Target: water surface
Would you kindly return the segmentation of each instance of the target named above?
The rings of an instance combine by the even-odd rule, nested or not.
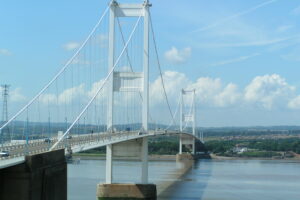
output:
[[[208,160],[202,160],[194,164],[193,168],[180,178],[176,180],[183,165],[170,161],[149,162],[149,179],[160,186],[170,182],[175,182],[172,186],[162,193],[159,199],[167,199],[182,200],[186,199],[217,200],[287,200],[300,200],[300,162],[268,160],[230,160],[226,161]],[[104,182],[105,178],[105,161],[101,160],[92,160],[88,161],[83,161],[78,165],[68,165],[68,200],[95,200],[97,183]],[[116,182],[139,182],[140,176],[140,162],[130,162],[114,161],[114,172]]]
[[[105,160],[83,160],[78,164],[68,164],[68,200],[95,200],[96,196],[96,187],[98,183],[105,183]],[[177,176],[177,170],[183,168],[182,164],[171,161],[150,161],[149,164],[149,182],[154,183],[167,183],[176,181],[175,177]],[[113,176],[114,182],[123,183],[136,183],[140,182],[141,176],[141,166],[140,162],[132,161],[114,161],[114,166],[113,170],[114,178]]]

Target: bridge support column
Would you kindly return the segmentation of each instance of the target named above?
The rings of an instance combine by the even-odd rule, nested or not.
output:
[[[156,185],[152,184],[148,184],[148,137],[143,137],[145,138],[136,139],[120,143],[109,145],[107,145],[106,160],[106,184],[98,184],[97,189],[97,198],[102,200],[103,199],[156,199]],[[141,182],[137,184],[125,184],[115,183],[113,179],[113,158],[139,158],[141,161]]]
[[[179,143],[179,154],[182,154],[182,140],[180,136]]]
[[[67,165],[65,157],[64,150],[59,150],[30,156],[26,156],[24,163],[20,164],[0,170],[0,200],[37,200],[41,199],[46,200],[67,200]]]
[[[179,148],[179,152],[176,156],[176,160],[178,161],[185,160],[193,160],[196,153],[196,145],[195,138],[190,136],[180,135]],[[190,152],[183,152],[183,146],[184,146],[190,150]]]
[[[113,179],[113,172],[112,174],[113,168],[112,157],[113,145],[111,144],[106,146],[106,182],[107,184],[111,184]]]
[[[142,149],[141,153],[142,167],[141,181],[143,184],[147,184],[148,182],[148,138],[146,137],[145,136],[142,140]]]
[[[196,142],[194,137],[192,140],[192,152],[191,152],[194,156],[196,153]]]

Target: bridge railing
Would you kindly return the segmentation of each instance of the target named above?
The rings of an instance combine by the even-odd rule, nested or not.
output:
[[[151,130],[146,133],[139,131],[124,131],[112,133],[108,132],[102,132],[90,134],[77,135],[69,139],[65,139],[64,142],[60,143],[55,149],[65,149],[67,154],[71,152],[68,152],[68,148],[75,152],[78,152],[95,148],[110,144],[129,140],[144,137],[159,135],[175,135],[186,134],[196,138],[201,141],[201,138],[193,135],[190,133],[181,133],[180,131],[158,130]],[[10,152],[10,155],[7,157],[0,157],[0,161],[7,160],[13,160],[14,158],[23,157],[26,155],[30,155],[37,154],[49,151],[49,144],[37,140],[36,142],[32,141],[29,145],[21,145],[9,146],[0,150],[6,150]],[[54,139],[51,143],[53,144],[55,141]]]

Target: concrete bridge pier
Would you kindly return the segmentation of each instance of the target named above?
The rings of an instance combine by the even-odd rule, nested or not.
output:
[[[120,143],[115,144],[107,145],[106,156],[106,183],[98,184],[97,189],[97,196],[98,200],[109,199],[140,199],[155,200],[157,195],[156,189],[156,185],[148,183],[148,139],[149,138],[145,137],[140,139],[136,139]],[[141,162],[141,182],[137,184],[128,183],[115,183],[113,180],[113,157],[124,158],[140,158]]]
[[[194,137],[186,135],[180,135],[179,144],[179,152],[176,156],[176,160],[178,161],[187,160],[194,160],[196,152],[196,142]],[[183,146],[184,146],[190,150],[190,154],[189,152],[183,152]]]
[[[67,200],[67,165],[65,157],[64,150],[53,151],[41,154],[26,156],[25,162],[11,167],[5,168],[0,170],[0,199],[3,200]]]

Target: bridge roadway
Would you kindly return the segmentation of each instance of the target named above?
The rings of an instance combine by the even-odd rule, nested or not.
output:
[[[148,136],[165,135],[172,135],[183,134],[192,136],[199,140],[200,139],[189,133],[181,133],[178,131],[171,131],[157,130],[155,131],[142,132],[140,131],[121,131],[113,133],[107,132],[103,132],[97,133],[72,136],[72,138],[66,139],[66,138],[54,149],[60,149],[70,147],[73,153],[76,153],[112,144],[140,138]],[[44,139],[34,140],[30,141],[29,145],[23,144],[11,144],[0,147],[0,151],[8,151],[10,155],[8,157],[4,157],[0,158],[0,169],[16,165],[21,163],[25,161],[25,155],[32,155],[47,152],[52,145],[57,142],[58,138],[52,138],[50,143],[45,142]],[[67,149],[65,152],[67,153]]]

